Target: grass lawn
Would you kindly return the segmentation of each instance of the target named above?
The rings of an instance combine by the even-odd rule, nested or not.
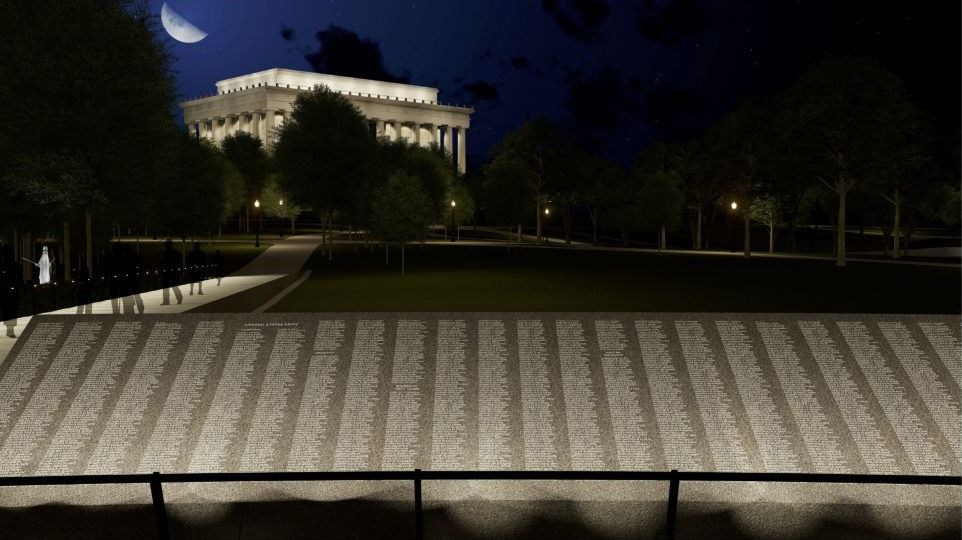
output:
[[[509,256],[503,247],[425,246],[422,250],[414,244],[407,249],[407,276],[399,275],[400,252],[392,247],[391,266],[385,269],[383,249],[359,250],[356,256],[348,246],[338,246],[332,264],[316,252],[305,267],[314,271],[309,279],[270,310],[276,312],[372,311],[636,311],[906,313],[960,313],[960,269],[852,262],[847,268],[835,268],[833,262],[688,255],[593,252],[558,249],[513,249]]]

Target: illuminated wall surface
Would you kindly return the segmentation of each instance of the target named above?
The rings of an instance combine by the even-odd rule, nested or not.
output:
[[[35,317],[0,370],[0,475],[130,472],[399,469],[620,469],[960,474],[960,330],[957,316],[640,314],[403,314],[226,315]]]

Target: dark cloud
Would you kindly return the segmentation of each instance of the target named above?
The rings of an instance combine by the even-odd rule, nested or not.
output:
[[[531,66],[531,62],[527,57],[521,56],[511,57],[510,60],[512,67],[518,70],[525,70]]]
[[[499,93],[497,87],[489,83],[482,81],[478,81],[462,85],[462,89],[466,91],[474,101],[489,101],[494,102],[499,100]]]
[[[623,81],[618,71],[610,67],[605,67],[590,78],[577,71],[569,71],[569,95],[566,104],[575,131],[592,143],[592,139],[598,137],[604,138],[611,135],[627,124],[635,122],[642,115],[643,109],[641,97],[631,84]]]
[[[384,64],[380,46],[376,41],[361,37],[356,33],[341,27],[332,25],[326,29],[315,34],[319,47],[317,51],[305,54],[305,58],[317,72],[392,82],[408,82],[410,78],[408,74],[396,75],[388,71]]]
[[[571,38],[584,43],[593,41],[596,37],[600,26],[607,16],[610,10],[610,6],[606,0],[542,0],[542,9],[552,17],[562,30]]]
[[[678,45],[685,39],[695,37],[711,25],[710,15],[699,4],[697,0],[672,0],[659,6],[652,0],[646,0],[639,11],[638,20],[639,27],[642,33],[648,40],[665,45],[672,46]]]

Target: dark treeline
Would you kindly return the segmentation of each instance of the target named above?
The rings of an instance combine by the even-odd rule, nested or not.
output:
[[[813,64],[784,92],[768,100],[748,99],[698,137],[684,142],[656,143],[642,150],[629,171],[579,149],[561,127],[544,118],[526,123],[500,141],[481,177],[483,211],[490,222],[533,226],[540,239],[545,207],[560,214],[560,225],[570,243],[574,214],[588,216],[596,244],[599,227],[619,234],[626,245],[630,233],[655,232],[659,247],[665,249],[668,232],[676,234],[675,244],[700,249],[708,247],[716,221],[737,219],[742,227],[744,254],[750,256],[752,223],[766,227],[769,251],[774,251],[776,235],[787,232],[789,249],[796,250],[795,230],[803,224],[828,225],[836,231],[833,249],[838,266],[845,266],[845,228],[854,225],[882,229],[882,250],[896,258],[903,254],[912,231],[922,226],[955,229],[959,226],[959,135],[939,133],[933,120],[913,101],[901,79],[865,57],[833,57]],[[690,240],[678,241],[679,231]],[[527,204],[518,201],[524,194]]]

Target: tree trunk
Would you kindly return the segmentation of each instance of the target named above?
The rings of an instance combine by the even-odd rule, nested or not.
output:
[[[744,211],[743,212],[744,234],[744,241],[743,250],[744,258],[750,258],[751,254],[751,235],[750,220],[751,206],[750,202],[746,202]]]
[[[894,243],[893,246],[893,259],[900,259],[901,226],[901,189],[895,188],[893,196],[894,213],[893,236]]]
[[[770,222],[769,227],[769,248],[768,252],[771,253],[769,254],[774,253],[774,224]]]
[[[883,256],[888,258],[889,254],[889,237],[891,232],[891,228],[886,225],[881,226],[882,234]]]
[[[797,218],[793,218],[791,222],[789,227],[790,237],[790,248],[792,252],[797,252],[796,234],[797,222]]]
[[[250,219],[249,204],[245,204],[245,217],[244,221],[245,227],[245,233],[249,234],[250,230]]]
[[[401,244],[401,276],[405,275],[405,248],[406,242],[402,241]]]
[[[389,266],[389,255],[388,242],[384,240],[385,258],[385,267]]]
[[[598,245],[598,228],[597,209],[594,209],[591,213],[593,233],[593,245]]]
[[[540,191],[536,193],[536,242],[540,242],[542,234],[542,226],[541,218],[542,206],[541,195]]]
[[[86,248],[86,263],[88,274],[92,278],[94,270],[93,267],[93,255],[92,232],[92,210],[89,206],[85,208],[85,226]]]
[[[836,266],[841,267],[846,266],[846,260],[845,227],[846,223],[845,218],[846,188],[847,188],[844,181],[837,184],[838,200],[837,238]]]
[[[666,249],[666,226],[662,225],[659,232],[659,252]]]
[[[330,263],[333,259],[333,217],[332,213],[329,213],[327,220],[328,236],[327,234],[328,250],[328,260]]]
[[[517,228],[517,240],[519,243],[523,241],[522,234],[522,225],[518,223]]]
[[[295,234],[295,223],[296,217],[292,217],[291,220],[291,236],[294,236]]]
[[[28,232],[24,234],[23,243],[23,247],[22,251],[26,257],[30,262],[22,261],[23,268],[23,274],[24,280],[28,283],[32,282],[33,278],[33,247],[32,234]]]
[[[702,205],[698,204],[696,207],[696,220],[695,243],[695,250],[702,250]]]
[[[66,283],[69,283],[71,279],[71,272],[70,235],[70,231],[69,220],[64,220],[63,225],[63,260],[64,272],[63,276]]]
[[[507,250],[508,254],[510,254],[511,242],[511,238],[512,234],[511,227],[509,224],[507,227],[507,235],[506,233],[507,241]]]

